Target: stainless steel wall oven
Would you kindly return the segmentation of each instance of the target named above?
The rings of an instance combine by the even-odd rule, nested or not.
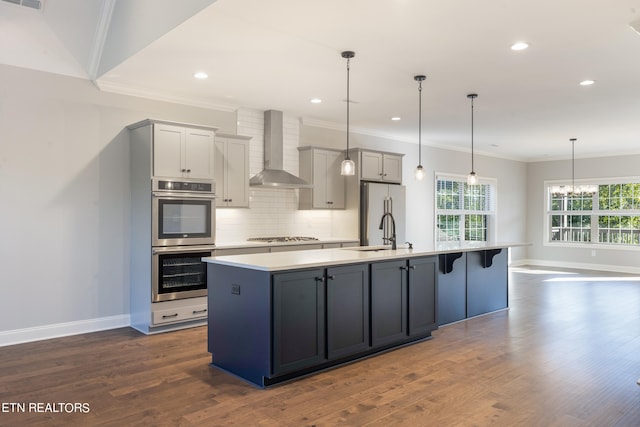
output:
[[[152,249],[152,302],[156,302],[203,296],[207,296],[207,265],[200,258],[212,256],[214,248],[213,246],[192,246],[190,247],[157,247]]]
[[[211,245],[215,244],[215,183],[211,180],[182,179],[178,180],[167,178],[153,178],[152,183],[152,246]]]
[[[215,184],[213,180],[154,177],[152,181],[152,302],[207,296],[207,273],[206,264],[200,258],[212,256],[215,245]]]

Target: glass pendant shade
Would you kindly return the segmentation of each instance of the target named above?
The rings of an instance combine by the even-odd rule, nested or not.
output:
[[[355,165],[354,161],[347,157],[342,161],[341,166],[341,175],[347,176],[351,176],[355,175]]]
[[[467,178],[467,184],[471,186],[479,184],[478,183],[478,178],[474,171],[470,172]]]
[[[425,173],[424,169],[422,165],[418,165],[415,171],[415,176],[416,180],[421,180],[424,178],[425,174]]]

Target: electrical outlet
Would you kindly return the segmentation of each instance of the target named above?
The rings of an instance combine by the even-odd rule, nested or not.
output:
[[[236,284],[232,284],[231,291],[231,293],[236,295],[240,295],[240,285]]]

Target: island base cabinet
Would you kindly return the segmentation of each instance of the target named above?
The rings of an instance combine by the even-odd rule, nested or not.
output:
[[[273,274],[273,374],[278,375],[299,370],[322,363],[325,359],[325,281],[323,269],[296,272]]]
[[[408,262],[408,271],[409,275],[408,286],[408,332],[410,337],[428,336],[433,330],[437,329],[437,271],[436,267],[437,261],[437,257],[427,257],[425,258],[410,259]]]
[[[370,348],[369,343],[369,282],[368,265],[355,265],[351,266],[327,268],[327,357],[331,360],[366,351]]]
[[[443,254],[439,255],[438,291],[438,325],[444,325],[465,319],[467,317],[466,312],[466,253],[455,253],[451,254]]]
[[[397,343],[406,339],[407,335],[407,260],[380,262],[371,265],[371,335],[373,348]]]
[[[508,268],[507,249],[501,249],[488,251],[480,250],[467,253],[467,279],[466,283],[467,299],[467,317],[471,317],[507,308],[508,306]]]
[[[208,350],[212,355],[212,365],[224,370],[257,385],[264,385],[263,379],[270,374],[271,332],[270,280],[272,276],[267,272],[216,264],[208,264]]]

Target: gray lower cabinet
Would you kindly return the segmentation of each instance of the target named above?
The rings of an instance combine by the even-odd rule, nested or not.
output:
[[[401,342],[429,336],[433,330],[437,329],[437,257],[414,258],[414,259],[383,262],[376,263],[371,265],[371,325],[372,347],[379,347],[396,344]]]
[[[361,264],[338,267],[327,268],[326,282],[327,298],[326,302],[327,314],[327,357],[331,360],[366,351],[370,348],[369,341],[369,277],[367,264]]]
[[[323,269],[310,270],[273,274],[273,372],[277,375],[302,369],[322,363],[325,359],[325,282]]]
[[[371,334],[373,347],[379,347],[393,344],[405,340],[407,336],[407,260],[399,260],[397,261],[378,262],[371,265]]]
[[[408,336],[413,337],[429,334],[433,330],[437,329],[437,258],[435,257],[408,259]]]

